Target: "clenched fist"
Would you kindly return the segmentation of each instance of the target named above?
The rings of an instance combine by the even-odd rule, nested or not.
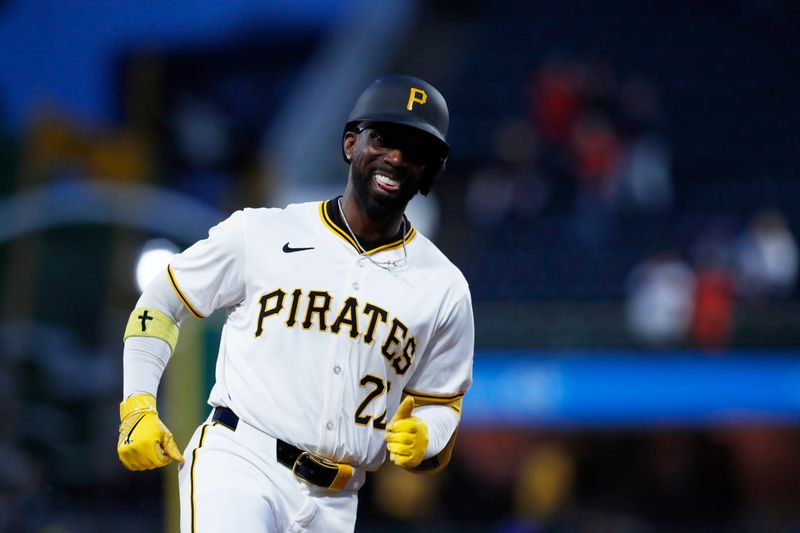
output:
[[[171,433],[158,417],[155,398],[149,394],[142,394],[129,397],[120,404],[120,421],[118,445],[117,449],[119,458],[125,467],[130,470],[147,470],[165,466],[172,461],[183,462],[184,460],[175,442]]]

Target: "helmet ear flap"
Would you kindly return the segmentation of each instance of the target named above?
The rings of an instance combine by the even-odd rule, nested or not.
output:
[[[423,196],[427,196],[431,190],[435,182],[444,171],[446,164],[447,157],[443,157],[439,159],[437,167],[431,169],[424,177],[419,186],[419,191]]]

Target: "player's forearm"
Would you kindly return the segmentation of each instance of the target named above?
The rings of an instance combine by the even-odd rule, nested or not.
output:
[[[123,356],[123,397],[126,398],[134,394],[147,393],[155,397],[161,377],[176,343],[180,321],[188,316],[188,312],[169,284],[166,272],[160,274],[148,285],[138,301],[126,329]]]
[[[413,414],[423,420],[428,427],[428,446],[424,455],[423,459],[428,459],[437,455],[441,452],[450,440],[458,425],[459,421],[459,415],[452,409],[444,405],[428,405],[415,408]]]
[[[156,397],[159,383],[170,357],[170,348],[167,343],[159,339],[142,337],[131,337],[125,341],[125,346],[123,352],[123,399],[135,394],[147,393]]]

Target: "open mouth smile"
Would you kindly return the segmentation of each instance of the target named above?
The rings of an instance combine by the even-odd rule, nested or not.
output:
[[[402,182],[394,178],[388,176],[380,172],[373,173],[373,179],[380,189],[392,192],[399,190]]]

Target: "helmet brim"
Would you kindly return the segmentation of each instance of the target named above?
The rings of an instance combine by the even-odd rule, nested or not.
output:
[[[370,123],[379,123],[398,124],[414,128],[427,134],[431,137],[432,142],[440,149],[440,153],[442,157],[446,157],[449,152],[450,146],[443,138],[440,132],[428,123],[420,120],[416,120],[406,115],[400,115],[389,113],[384,113],[380,114],[373,114],[361,117],[356,121],[352,121],[347,123],[345,131],[349,131],[359,124]]]

